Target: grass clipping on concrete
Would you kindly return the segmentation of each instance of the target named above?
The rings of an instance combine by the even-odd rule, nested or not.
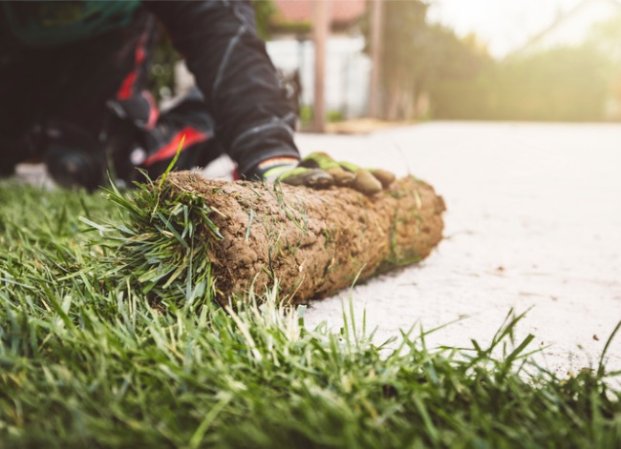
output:
[[[531,336],[517,340],[514,331],[520,317],[509,316],[489,342],[474,342],[467,348],[427,348],[423,332],[406,333],[397,341],[378,345],[348,312],[341,332],[332,332],[325,327],[305,328],[302,309],[279,306],[278,289],[269,287],[260,298],[248,291],[234,307],[219,307],[204,232],[219,234],[210,218],[215,212],[200,195],[187,190],[170,196],[170,183],[150,184],[135,192],[88,195],[77,192],[47,192],[34,188],[0,182],[0,447],[108,447],[397,448],[617,448],[621,446],[621,393],[613,386],[619,374],[605,370],[605,350],[598,365],[563,378],[534,364],[530,352]]]

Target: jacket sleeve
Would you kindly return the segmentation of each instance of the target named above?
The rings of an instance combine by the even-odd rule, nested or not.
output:
[[[237,161],[239,173],[245,174],[260,162],[268,158],[286,156],[299,157],[293,138],[293,131],[296,115],[277,79],[275,70],[265,49],[265,45],[257,35],[253,9],[249,2],[236,0],[203,0],[199,1],[144,2],[145,7],[161,21],[170,35],[174,46],[183,56],[205,98],[206,103],[216,122],[216,132],[233,160]]]

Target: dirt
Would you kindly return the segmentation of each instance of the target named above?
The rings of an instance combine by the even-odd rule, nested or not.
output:
[[[335,188],[320,190],[283,185],[271,186],[248,182],[231,182],[207,180],[195,171],[170,174],[169,181],[174,190],[201,195],[215,212],[210,216],[224,238],[210,241],[210,256],[220,298],[242,294],[252,288],[261,294],[277,280],[283,300],[297,303],[328,296],[361,280],[397,267],[415,263],[426,257],[442,238],[444,202],[429,185],[410,176],[400,179],[382,193],[369,197],[347,188]]]

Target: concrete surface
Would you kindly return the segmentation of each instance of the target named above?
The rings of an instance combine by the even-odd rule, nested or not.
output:
[[[445,239],[434,253],[421,265],[378,278],[333,298],[315,303],[307,310],[305,317],[310,326],[326,320],[333,329],[341,326],[342,301],[352,297],[357,318],[366,308],[367,328],[377,328],[377,340],[381,341],[417,323],[428,329],[459,318],[463,319],[430,336],[429,344],[469,345],[470,337],[487,343],[512,307],[518,312],[532,308],[519,327],[519,335],[533,333],[538,337],[532,347],[548,346],[539,358],[548,368],[573,371],[597,362],[605,341],[621,317],[621,125],[530,124],[437,122],[356,137],[300,135],[298,141],[302,151],[324,150],[342,159],[390,169],[402,175],[410,172],[432,183],[447,202]],[[609,367],[621,368],[621,338],[620,334],[609,350]]]
[[[442,344],[468,346],[472,337],[484,343],[489,341],[511,308],[517,312],[530,311],[519,327],[519,336],[534,333],[537,338],[532,348],[545,347],[539,359],[548,367],[562,372],[573,371],[597,362],[607,337],[621,318],[621,125],[530,124],[438,122],[378,132],[367,136],[298,135],[298,143],[303,153],[322,149],[341,159],[390,169],[401,175],[411,173],[432,183],[447,203],[445,239],[431,256],[420,265],[375,279],[333,298],[313,303],[304,314],[308,325],[313,326],[325,321],[336,330],[342,325],[342,308],[351,299],[359,323],[366,309],[367,328],[377,328],[376,340],[380,342],[416,325],[429,329],[462,318],[427,338],[429,346]],[[621,369],[621,338],[620,334],[609,350],[609,368]],[[20,167],[20,175],[36,183],[48,182],[40,169]],[[230,172],[230,162],[220,160],[206,171],[214,178]]]

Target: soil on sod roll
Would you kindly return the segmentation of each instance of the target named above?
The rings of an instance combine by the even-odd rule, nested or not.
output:
[[[251,288],[261,294],[277,280],[282,298],[291,303],[299,303],[333,294],[355,282],[394,268],[416,263],[426,257],[442,238],[444,202],[429,184],[411,177],[398,180],[387,190],[370,198],[349,188],[313,189],[283,185],[270,186],[252,182],[227,182],[208,180],[193,172],[170,173],[168,181],[172,195],[192,193],[201,196],[213,211],[210,217],[219,230],[222,238],[214,239],[205,229],[210,260],[218,297],[222,299],[244,294]]]

